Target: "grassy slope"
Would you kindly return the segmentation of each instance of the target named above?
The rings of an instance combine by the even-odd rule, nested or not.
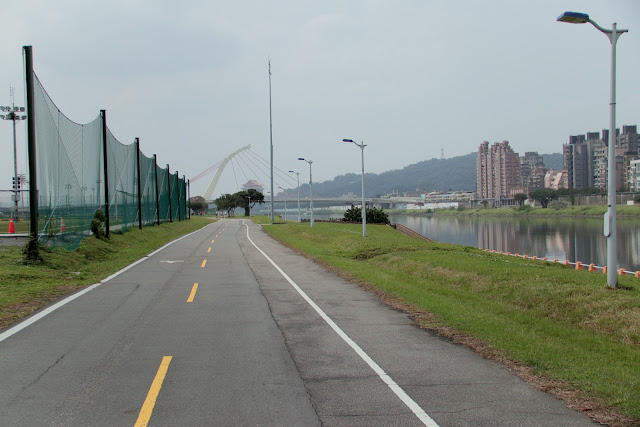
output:
[[[212,221],[205,217],[194,217],[190,220],[163,224],[159,226],[144,227],[142,231],[135,228],[123,234],[112,234],[110,241],[99,240],[92,237],[85,238],[76,251],[70,252],[63,249],[45,250],[41,252],[44,262],[38,265],[24,265],[21,247],[0,247],[0,330],[36,310],[65,295],[97,282],[137,260],[175,238],[200,228]]]
[[[368,238],[362,239],[360,225],[317,223],[312,230],[308,224],[290,223],[264,229],[276,238],[322,261],[375,288],[409,303],[412,309],[425,310],[436,315],[427,327],[445,326],[479,339],[512,361],[531,367],[535,374],[556,380],[585,396],[603,400],[617,411],[640,420],[640,281],[632,277],[620,277],[621,290],[606,289],[606,277],[601,274],[573,270],[565,266],[483,252],[475,248],[429,242],[409,238],[388,227],[368,226]]]

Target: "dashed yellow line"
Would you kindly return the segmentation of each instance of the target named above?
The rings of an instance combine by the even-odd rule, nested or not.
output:
[[[144,403],[140,411],[139,416],[135,424],[135,427],[144,427],[148,424],[154,408],[156,400],[158,396],[168,369],[170,363],[172,359],[172,356],[164,356],[154,379],[152,383]]]
[[[194,283],[194,284],[192,288],[191,292],[187,300],[187,302],[193,302],[198,286],[198,283]]]
[[[215,240],[212,240],[211,243],[214,243]],[[217,237],[217,236],[216,235],[216,237]]]
[[[202,268],[204,268],[206,266],[207,260],[205,260],[207,259],[203,260],[201,267]]]
[[[211,247],[209,247],[207,251],[207,253],[210,253],[211,251]]]

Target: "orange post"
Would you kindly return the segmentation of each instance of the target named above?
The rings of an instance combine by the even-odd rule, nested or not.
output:
[[[569,265],[569,260],[565,259],[564,264],[565,265]]]
[[[607,274],[607,266],[604,266],[603,269],[603,274]]]
[[[636,278],[640,278],[640,271],[636,271],[635,276]]]
[[[623,268],[620,268],[618,271],[618,275],[623,276],[626,274]]]
[[[63,217],[60,217],[60,232],[65,232],[66,230],[67,232],[66,227],[64,223]]]
[[[584,266],[583,268],[582,262],[578,261],[576,263],[575,269],[578,270],[584,270]]]
[[[591,263],[593,264],[589,264],[588,271],[591,272],[596,272],[597,270],[595,266],[595,264]]]

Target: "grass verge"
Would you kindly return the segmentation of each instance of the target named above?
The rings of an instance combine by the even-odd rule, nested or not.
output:
[[[563,398],[572,406],[609,425],[636,425],[640,419],[640,280],[632,277],[620,277],[620,290],[607,289],[605,275],[574,270],[566,266],[487,253],[474,248],[411,239],[386,226],[368,226],[368,238],[361,238],[361,226],[318,222],[311,229],[308,223],[290,223],[263,227],[273,237],[368,288],[412,314],[421,325],[469,345],[487,357],[501,360],[538,386]],[[268,222],[257,216],[255,222]]]
[[[112,233],[110,240],[101,240],[91,237],[84,238],[76,251],[68,251],[61,249],[44,249],[40,251],[44,262],[34,265],[27,265],[23,262],[22,247],[0,247],[0,329],[4,328],[44,306],[64,296],[87,286],[98,282],[174,239],[202,227],[211,222],[211,218],[194,216],[191,220],[146,227],[141,230],[134,228],[123,234]]]

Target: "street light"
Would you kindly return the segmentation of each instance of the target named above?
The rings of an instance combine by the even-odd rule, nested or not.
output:
[[[8,113],[6,114],[0,115],[0,119],[9,120],[13,121],[13,132],[14,154],[14,216],[17,215],[18,210],[19,192],[19,181],[17,167],[17,153],[16,130],[16,121],[24,120],[28,117],[25,115],[19,115],[16,113],[24,112],[26,108],[13,106],[0,106],[0,111]],[[11,88],[11,96],[13,99],[13,88]]]
[[[290,173],[295,173],[297,177],[297,198],[298,216],[298,220],[299,224],[301,222],[300,203],[300,195],[299,172],[296,172],[292,170],[287,171]]]
[[[557,18],[557,21],[579,24],[586,23],[590,23],[609,38],[611,45],[611,65],[610,88],[610,126],[608,148],[608,210],[604,218],[604,234],[607,238],[607,283],[610,287],[617,288],[617,255],[616,204],[616,176],[615,172],[616,160],[616,154],[615,150],[616,140],[615,115],[616,95],[616,44],[620,35],[629,30],[623,29],[617,29],[617,23],[612,23],[612,29],[606,29],[601,27],[594,21],[590,19],[588,14],[573,12],[566,12]]]
[[[365,182],[364,159],[364,149],[366,146],[362,141],[359,145],[351,139],[343,139],[343,143],[344,142],[352,143],[361,148],[362,160],[362,217],[363,233],[363,237],[367,237],[366,224],[366,214],[365,191]]]
[[[285,196],[284,205],[284,220],[286,224],[287,218],[287,211],[286,198]],[[279,186],[278,188],[282,190],[285,194],[287,197],[288,195],[288,194],[283,188]]]
[[[305,158],[298,158],[298,160],[304,161],[308,163],[309,164],[310,174],[310,179],[309,183],[310,187],[310,209],[311,213],[310,220],[310,227],[314,227],[313,211],[313,207],[312,186],[312,165],[313,161],[304,159]]]

